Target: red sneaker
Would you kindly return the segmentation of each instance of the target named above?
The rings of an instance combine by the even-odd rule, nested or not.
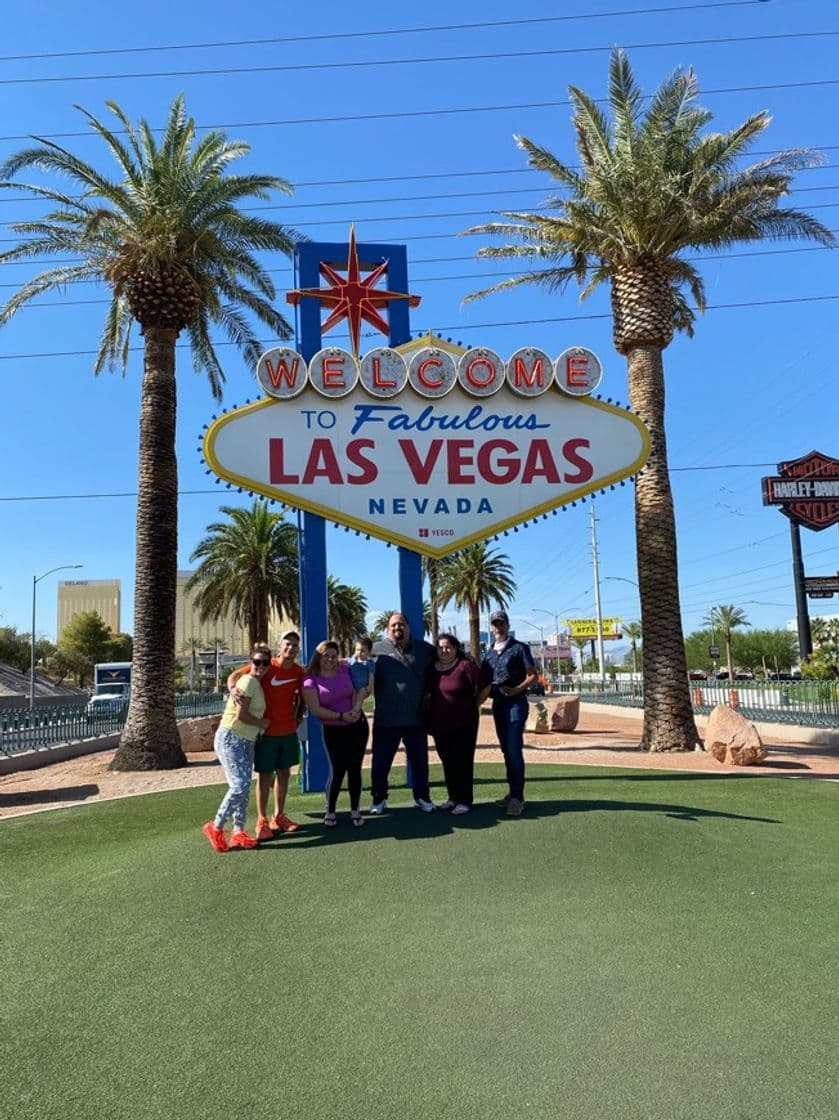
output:
[[[287,833],[293,833],[300,829],[301,825],[292,820],[283,812],[272,817],[270,824],[270,828],[276,832]]]
[[[246,831],[233,831],[229,843],[229,849],[253,849],[258,847],[258,840],[248,835]]]
[[[259,817],[257,822],[256,831],[256,839],[261,842],[273,839],[273,832],[266,817]]]
[[[213,821],[209,821],[203,826],[202,831],[207,838],[214,849],[219,852],[225,852],[229,850],[229,845],[224,830],[216,827]]]

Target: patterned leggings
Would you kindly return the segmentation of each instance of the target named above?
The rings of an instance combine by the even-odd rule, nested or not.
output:
[[[219,807],[214,822],[217,828],[223,828],[227,819],[232,815],[234,830],[238,831],[244,828],[246,819],[254,759],[254,743],[221,726],[215,735],[214,750],[222,765],[230,787]]]

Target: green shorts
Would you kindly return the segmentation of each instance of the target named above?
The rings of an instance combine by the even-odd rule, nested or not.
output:
[[[300,747],[296,732],[281,736],[261,736],[255,745],[254,768],[257,773],[271,773],[275,771],[288,769],[299,764]]]

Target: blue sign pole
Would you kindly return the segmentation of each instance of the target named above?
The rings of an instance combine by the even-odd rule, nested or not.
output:
[[[304,659],[308,660],[318,643],[328,636],[327,572],[324,518],[304,511],[300,533],[300,594]],[[323,262],[341,270],[347,266],[349,243],[309,243],[299,244],[295,251],[296,284],[302,289],[317,289],[320,285],[320,267]],[[399,547],[399,574],[400,608],[407,618],[413,634],[421,636],[423,632],[421,563],[419,553]],[[369,269],[387,261],[387,288],[396,292],[408,292],[407,253],[405,246],[359,243],[357,249],[360,265]],[[307,716],[308,736],[304,745],[301,785],[304,792],[324,791],[329,770],[320,724],[311,716]],[[321,307],[316,297],[299,300],[299,351],[307,363],[322,348]],[[388,309],[389,345],[398,346],[411,340],[408,300],[393,300]]]

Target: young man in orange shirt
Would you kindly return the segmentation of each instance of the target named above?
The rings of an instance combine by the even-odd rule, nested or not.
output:
[[[304,669],[296,661],[300,645],[300,636],[294,631],[284,634],[279,647],[279,656],[272,659],[271,666],[264,674],[261,681],[265,699],[265,717],[271,722],[255,745],[254,768],[257,775],[257,840],[269,840],[277,833],[289,833],[297,831],[300,826],[286,815],[284,809],[289,783],[291,767],[299,763],[299,745],[297,729],[302,708],[301,686],[305,675]],[[240,676],[250,671],[248,666],[229,675],[228,686],[233,691]],[[268,820],[268,800],[273,786],[275,815]]]

